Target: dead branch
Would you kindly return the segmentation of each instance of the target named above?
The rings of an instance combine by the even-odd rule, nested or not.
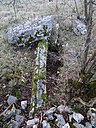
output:
[[[85,44],[85,49],[83,59],[83,65],[82,72],[85,73],[86,65],[88,56],[89,48],[91,41],[92,27],[92,21],[93,11],[93,7],[92,0],[90,0],[89,9],[89,14],[85,13],[87,14],[87,19],[86,23],[87,27],[87,36]]]
[[[81,103],[83,105],[87,107],[93,107],[96,103],[96,97],[91,99],[89,102],[87,102],[83,101],[79,96],[78,98],[74,98],[73,97],[72,102],[76,102],[77,101]]]

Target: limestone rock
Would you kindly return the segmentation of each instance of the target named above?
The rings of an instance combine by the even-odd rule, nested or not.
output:
[[[92,125],[88,122],[86,122],[86,128],[92,128]]]
[[[62,128],[66,123],[62,115],[58,114],[55,114],[56,118],[57,116],[56,123],[57,121],[57,126],[60,128]]]
[[[21,101],[21,108],[24,109],[27,107],[27,101]]]
[[[75,21],[74,19],[73,26],[73,32],[77,35],[85,35],[87,33],[87,29],[85,24],[82,20],[78,19],[76,19]]]
[[[38,128],[38,125],[33,125],[33,128]]]
[[[27,126],[32,127],[34,125],[39,123],[39,118],[35,118],[31,120],[28,120],[27,122]]]
[[[43,120],[42,124],[42,128],[51,128],[50,124],[45,120]]]
[[[77,123],[73,123],[73,124],[75,127],[76,128],[85,128],[84,125]]]
[[[61,128],[70,128],[70,127],[69,123],[67,123]]]
[[[12,121],[12,123],[7,127],[10,128],[19,128],[20,127],[18,122],[16,121]]]
[[[11,96],[9,96],[7,101],[8,105],[10,105],[14,103],[16,103],[17,99],[15,96],[9,95]]]
[[[65,106],[63,105],[61,105],[57,107],[57,109],[60,113],[64,112],[65,108]]]
[[[79,123],[84,119],[84,116],[79,113],[75,113],[74,111],[73,115],[73,119]]]
[[[15,120],[19,123],[19,127],[24,121],[24,116],[18,115],[16,115]]]
[[[72,108],[71,108],[67,106],[66,106],[64,110],[66,112],[70,114],[74,113],[73,112]]]
[[[44,113],[47,115],[53,114],[56,110],[56,107],[53,107],[51,108]]]
[[[33,43],[41,40],[45,40],[45,34],[47,38],[51,33],[53,27],[54,21],[54,16],[46,16],[46,17],[39,19],[38,20],[34,22],[28,21],[22,24],[18,24],[13,27],[9,28],[8,35],[8,42],[12,44],[16,44],[17,46],[21,46],[30,45],[35,44]],[[45,32],[46,30],[46,34]]]

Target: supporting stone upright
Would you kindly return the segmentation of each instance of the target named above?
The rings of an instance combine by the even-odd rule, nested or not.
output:
[[[40,107],[42,107],[45,103],[47,94],[46,93],[46,65],[47,55],[48,45],[48,41],[46,40],[42,41],[40,41],[38,45],[38,47],[36,51],[37,55],[35,62],[35,66],[34,71],[32,82],[33,82],[32,95],[31,105],[32,109],[30,112],[30,115],[32,115],[35,111],[37,109]]]

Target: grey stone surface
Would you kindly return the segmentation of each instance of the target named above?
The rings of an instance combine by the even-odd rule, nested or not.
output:
[[[48,118],[50,121],[54,120],[53,114],[49,114],[48,117]]]
[[[61,113],[65,111],[65,106],[63,105],[61,105],[57,107],[57,110]]]
[[[46,17],[39,19],[38,20],[34,22],[28,21],[24,23],[15,25],[15,26],[9,28],[8,35],[8,42],[12,44],[16,44],[18,46],[22,46],[35,44],[33,43],[40,40],[44,40],[46,38],[45,35],[48,37],[49,36],[50,36],[53,26],[54,22],[54,16],[46,16]],[[46,34],[45,32],[46,30]]]
[[[92,128],[92,125],[88,122],[86,122],[86,128]]]
[[[42,41],[41,40],[38,44],[37,50],[36,51],[37,55],[35,60],[35,64],[34,68],[35,67],[33,75],[33,77],[32,81],[34,86],[33,85],[32,94],[31,102],[32,104],[32,109],[29,113],[30,117],[36,108],[37,110],[40,106],[41,108],[43,104],[43,106],[45,105],[46,95],[47,97],[46,92],[46,63],[47,57],[48,41],[46,40]]]
[[[23,101],[21,101],[21,107],[22,109],[26,109],[27,105],[27,100]]]
[[[50,124],[45,120],[43,120],[42,123],[42,128],[51,128]]]
[[[15,96],[9,95],[11,96],[9,96],[7,101],[8,105],[10,105],[14,103],[16,103],[17,99]]]
[[[61,128],[70,128],[70,127],[69,123],[67,123]]]
[[[77,123],[73,123],[73,124],[75,127],[76,128],[85,128],[84,125]]]
[[[34,125],[39,123],[39,118],[35,118],[31,120],[28,120],[27,122],[27,126],[31,127],[34,126]]]
[[[81,20],[77,19],[73,21],[73,32],[77,35],[85,35],[87,33],[87,29],[85,23]]]
[[[66,124],[65,120],[62,115],[58,114],[56,114],[54,115],[58,118],[56,119],[57,125],[58,127],[61,128]]]
[[[15,119],[19,124],[19,127],[24,121],[24,116],[18,115],[17,116],[16,114]]]
[[[16,121],[12,121],[12,123],[7,127],[10,128],[20,128],[19,123]]]
[[[44,112],[46,113],[43,113],[47,115],[53,114],[56,110],[56,107],[53,107],[48,110]]]
[[[38,125],[33,125],[33,128],[38,128]]]
[[[79,123],[83,120],[84,120],[84,116],[83,115],[79,113],[73,112],[73,116],[72,114],[74,120]]]

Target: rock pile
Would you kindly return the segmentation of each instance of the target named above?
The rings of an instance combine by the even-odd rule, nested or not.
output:
[[[89,108],[86,114],[83,115],[83,114],[73,111],[69,106],[65,105],[61,104],[63,105],[53,107],[48,110],[40,110],[42,114],[40,115],[39,116],[37,111],[37,113],[35,113],[34,117],[27,119],[23,112],[23,115],[22,112],[22,105],[20,109],[17,109],[18,104],[14,103],[10,105],[9,106],[4,112],[0,114],[0,127],[2,127],[2,128],[6,126],[8,128],[21,128],[19,127],[34,128],[66,128],[96,128],[96,109],[94,108]],[[1,117],[2,119],[2,124],[1,121]]]
[[[87,29],[86,25],[84,21],[84,18],[80,17],[80,18],[73,21],[73,31],[77,36],[81,35],[85,35],[87,33]]]

